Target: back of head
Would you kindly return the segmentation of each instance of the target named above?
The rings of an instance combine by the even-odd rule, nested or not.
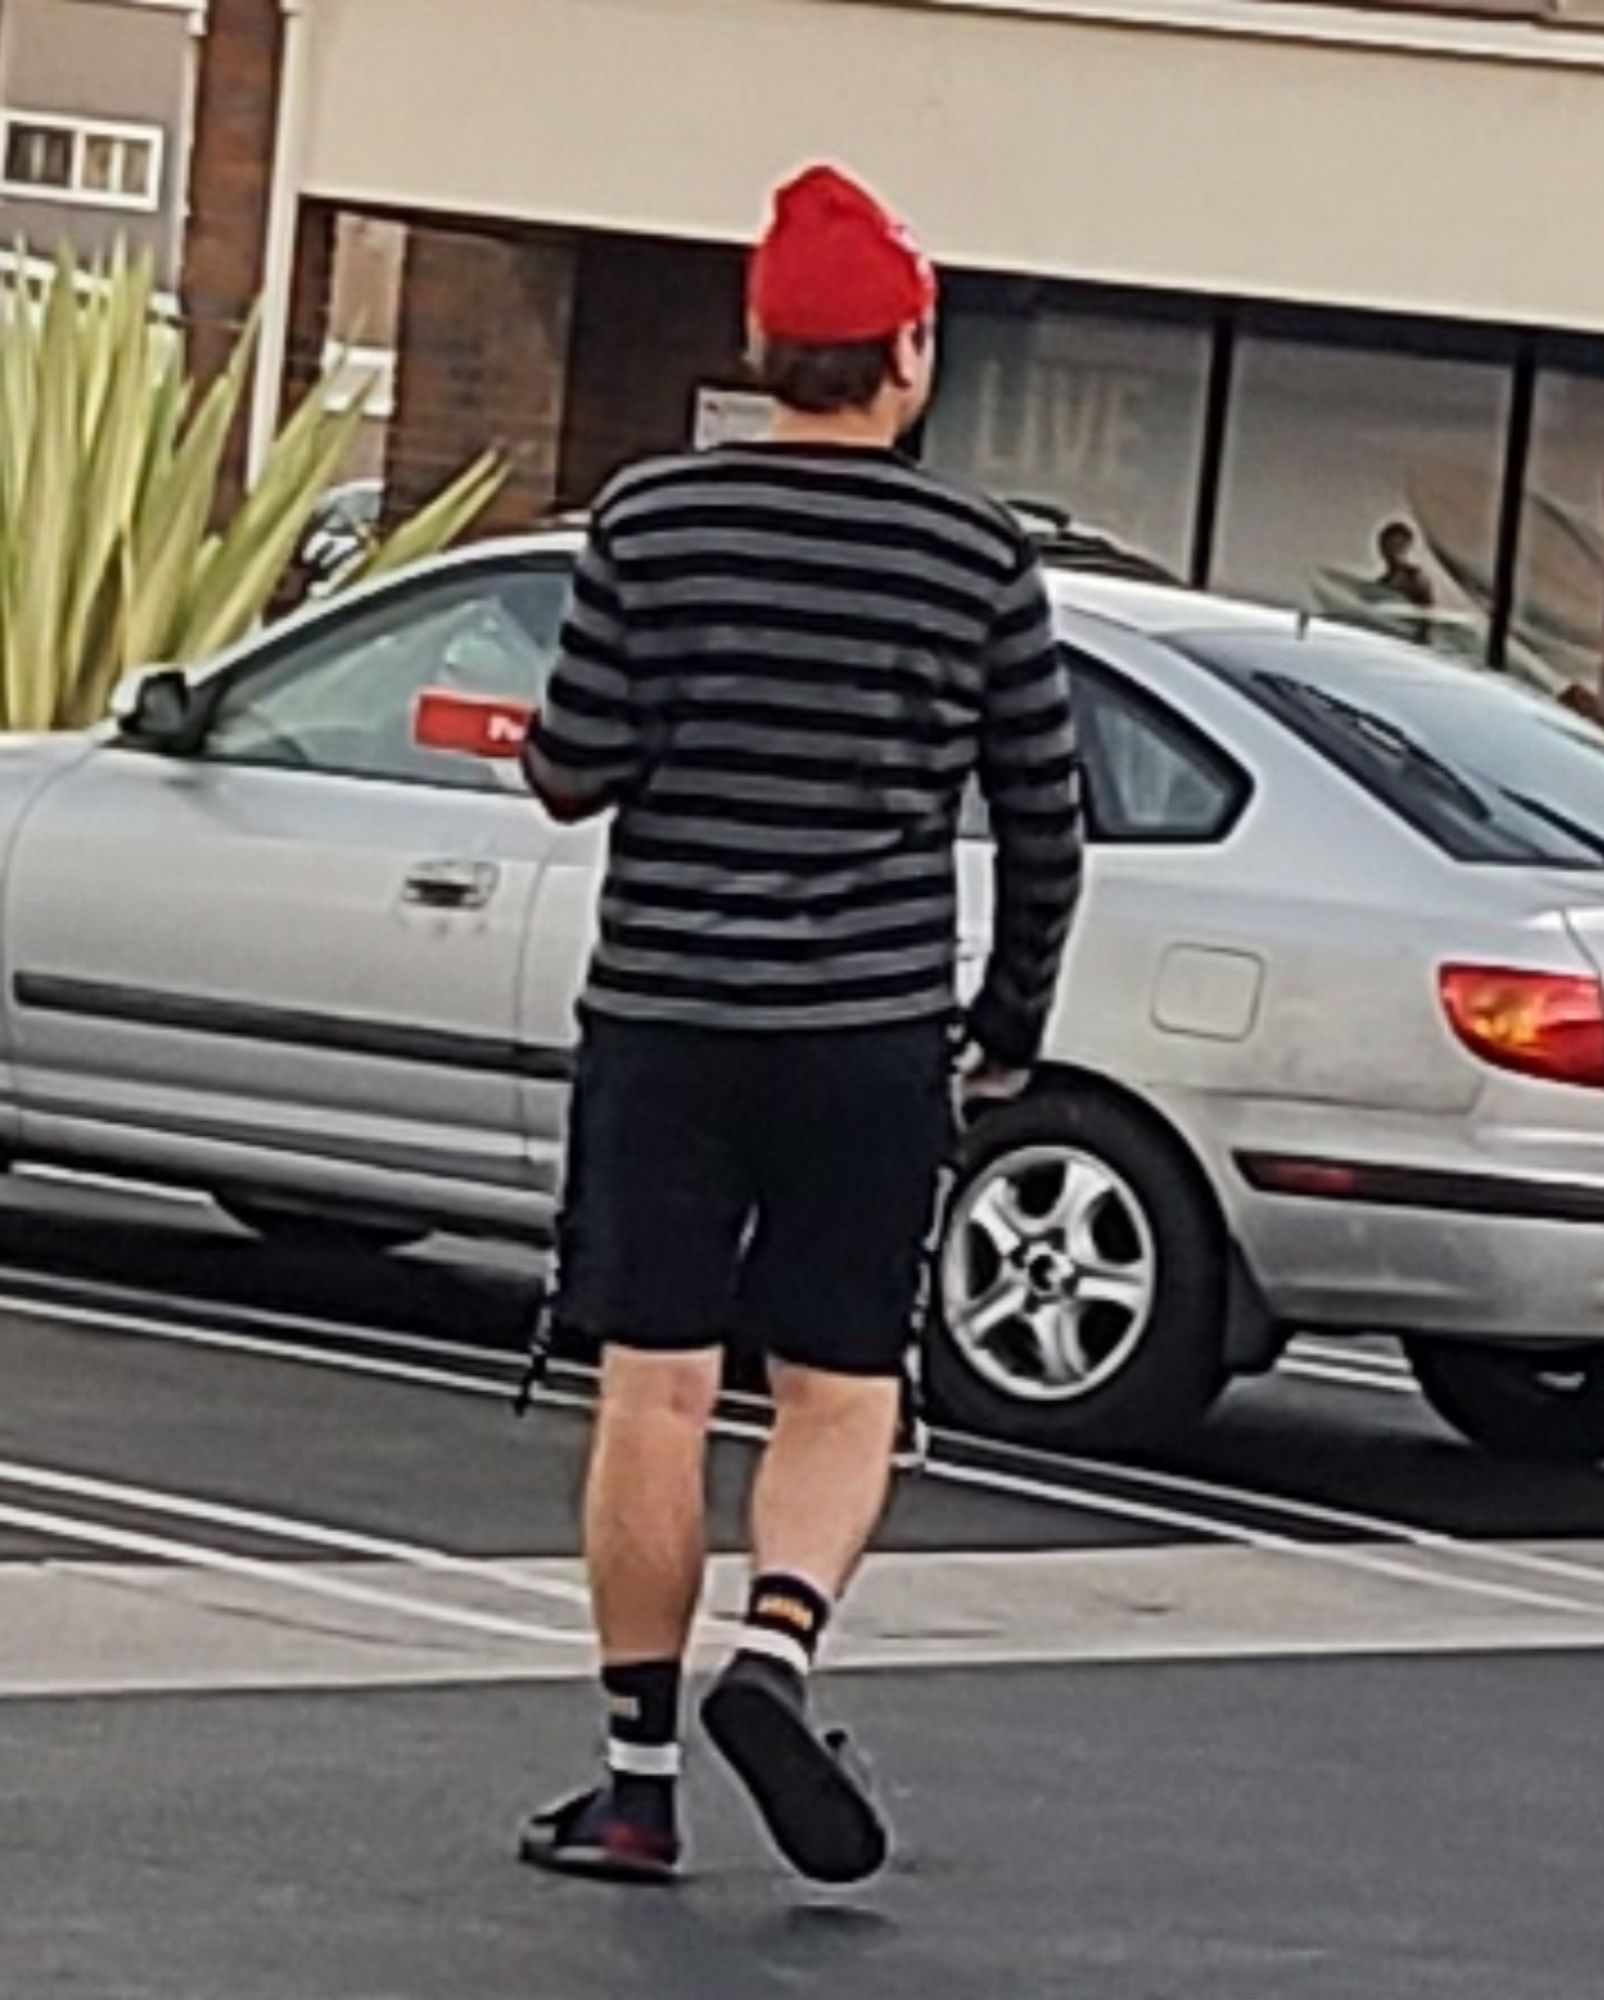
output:
[[[1412,555],[1416,538],[1413,528],[1405,521],[1395,520],[1384,525],[1378,536],[1378,548],[1384,559],[1391,563],[1400,563]]]
[[[896,435],[919,417],[930,393],[937,284],[933,268],[911,235],[867,190],[831,166],[814,166],[783,186],[776,194],[772,221],[751,262],[748,306],[752,364],[759,382],[785,410],[828,427],[830,420],[867,421]]]

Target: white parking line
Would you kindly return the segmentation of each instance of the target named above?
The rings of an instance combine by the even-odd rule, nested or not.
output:
[[[1199,1512],[1127,1499],[1060,1480],[1038,1479],[935,1459],[927,1466],[924,1477],[1001,1497],[1021,1499],[1070,1511],[1168,1529],[1293,1560],[1337,1566],[1443,1591],[1597,1618],[1602,1604],[1406,1563],[1368,1552],[1248,1527]],[[506,1386],[445,1370],[390,1361],[380,1356],[345,1354],[264,1337],[169,1323],[141,1315],[0,1295],[0,1310],[52,1323],[74,1324],[206,1349],[247,1353],[256,1357],[506,1401]],[[1527,1552],[1467,1544],[1443,1535],[1416,1542],[1407,1524],[1392,1524],[1389,1538],[1410,1543],[1423,1554],[1479,1568],[1511,1568],[1581,1580],[1604,1589],[1604,1574]],[[536,1405],[589,1413],[591,1397],[546,1387],[537,1392]],[[719,1418],[715,1434],[744,1442],[759,1442],[767,1435],[764,1425]],[[1212,1496],[1274,1511],[1279,1504],[1271,1497],[1222,1489]],[[1123,1477],[1126,1468],[1098,1467],[1100,1476]],[[1370,1531],[1386,1531],[1378,1519]]]
[[[1336,1365],[1306,1360],[1294,1355],[1283,1359],[1277,1372],[1287,1375],[1341,1386],[1361,1388],[1379,1392],[1418,1396],[1420,1392],[1413,1379],[1399,1376],[1391,1371],[1356,1367],[1348,1364]]]
[[[1364,1347],[1355,1342],[1319,1336],[1299,1336],[1293,1340],[1289,1351],[1293,1356],[1343,1365],[1354,1365],[1373,1368],[1382,1372],[1408,1375],[1412,1372],[1405,1356],[1386,1351]]]
[[[1425,1587],[1544,1609],[1575,1613],[1596,1620],[1604,1613],[1604,1598],[1586,1601],[1413,1565],[1338,1544],[1300,1541],[1291,1536],[1247,1527],[1173,1509],[1150,1507],[1048,1482],[933,1462],[925,1474],[942,1481],[1062,1506],[1109,1513],[1127,1519],[1180,1528],[1267,1554],[1335,1566]],[[1479,1554],[1445,1538],[1440,1552],[1457,1556]],[[1604,1588],[1604,1574],[1588,1572],[1590,1578]]]
[[[351,1322],[185,1294],[144,1291],[111,1283],[74,1277],[68,1282],[72,1298],[57,1299],[32,1293],[0,1294],[0,1311],[22,1311],[26,1306],[43,1307],[52,1312],[111,1312],[162,1327],[183,1327],[188,1321],[139,1311],[145,1304],[200,1318],[210,1311],[226,1316],[231,1326],[225,1330],[201,1326],[202,1332],[232,1331],[234,1323],[327,1338],[345,1343],[455,1360],[482,1360],[499,1365],[515,1375],[522,1365],[522,1351],[362,1326]],[[15,1265],[0,1265],[0,1283],[29,1282],[36,1274]]]
[[[0,1294],[0,1313],[55,1324],[77,1325],[92,1331],[111,1331],[201,1348],[237,1352],[265,1358],[479,1396],[507,1403],[510,1387],[479,1378],[368,1355],[352,1355],[278,1339],[189,1325],[179,1321],[164,1321],[115,1309],[49,1302],[20,1295]],[[548,1391],[542,1399],[555,1404],[588,1409],[588,1399]]]
[[[256,1533],[265,1538],[341,1554],[392,1562],[426,1573],[493,1581],[507,1589],[589,1608],[590,1594],[583,1586],[554,1579],[534,1579],[513,1566],[490,1559],[459,1556],[410,1541],[342,1529],[251,1508],[12,1461],[0,1460],[0,1486],[13,1486],[75,1498],[103,1501],[128,1510]]]
[[[75,1188],[82,1188],[189,1208],[215,1208],[212,1197],[194,1190],[161,1183],[150,1183],[86,1170],[57,1167],[42,1163],[20,1163],[10,1170],[16,1178]]]
[[[274,1588],[337,1600],[390,1614],[523,1643],[534,1641],[589,1647],[593,1643],[590,1632],[513,1620],[381,1589],[287,1564],[226,1553],[206,1545],[83,1520],[72,1516],[0,1503],[0,1524],[73,1545],[97,1547],[269,1585]]]

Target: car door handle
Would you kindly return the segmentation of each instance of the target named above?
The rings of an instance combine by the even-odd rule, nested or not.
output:
[[[413,865],[406,876],[403,888],[403,900],[409,904],[436,909],[479,909],[488,904],[499,882],[501,869],[493,862],[456,859],[425,860]]]

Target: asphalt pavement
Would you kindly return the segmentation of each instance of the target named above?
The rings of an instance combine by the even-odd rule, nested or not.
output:
[[[444,1243],[403,1259],[266,1249],[196,1206],[16,1180],[0,1208],[0,1994],[39,2000],[420,2000],[445,1995],[746,2000],[813,1989],[848,1996],[1097,1996],[1099,2000],[1583,2000],[1597,1992],[1604,1922],[1594,1886],[1591,1726],[1604,1628],[1604,1478],[1496,1467],[1438,1427],[1385,1347],[1305,1347],[1285,1377],[1239,1390],[1196,1444],[1161,1461],[1094,1466],[943,1441],[932,1473],[902,1485],[886,1536],[838,1630],[821,1698],[866,1746],[899,1836],[895,1866],[864,1894],[824,1899],[786,1877],[713,1760],[692,1743],[693,1880],[662,1896],[550,1883],[510,1859],[518,1816],[586,1775],[597,1736],[573,1517],[586,1428],[584,1373],[567,1369],[522,1426],[506,1407],[534,1262],[504,1249]],[[761,1413],[734,1403],[715,1455],[715,1568],[698,1658],[719,1658],[740,1600],[739,1506]]]

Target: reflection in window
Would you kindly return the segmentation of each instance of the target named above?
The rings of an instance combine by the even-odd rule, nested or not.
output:
[[[73,175],[73,134],[68,130],[13,121],[8,128],[5,153],[5,180],[14,186],[65,189],[71,187]]]
[[[1491,630],[1498,514],[1507,427],[1509,372],[1501,366],[1408,352],[1350,348],[1252,336],[1240,341],[1221,495],[1215,588],[1330,615],[1483,663]]]
[[[1210,341],[1203,325],[1122,319],[1062,311],[984,310],[963,304],[961,292],[943,326],[940,387],[926,439],[926,458],[1004,498],[1050,502],[1067,510],[1077,525],[1100,530],[1183,575],[1189,566],[1202,449]]]
[[[1604,858],[1604,738],[1597,729],[1500,676],[1475,674],[1389,646],[1326,635],[1298,639],[1231,634],[1186,640],[1186,651],[1232,678],[1332,761],[1450,854],[1474,863],[1540,863],[1595,870]]]
[[[347,614],[335,611],[230,680],[208,730],[203,753],[212,760],[471,789],[497,789],[517,780],[508,769],[476,758],[420,745],[413,734],[416,702],[425,691],[447,691],[532,705],[538,701],[555,656],[567,588],[566,567],[555,565],[440,578],[426,588],[403,589]]]
[[[112,192],[117,190],[122,142],[105,136],[92,136],[85,140],[83,151],[83,185],[86,190],[97,192]]]
[[[1569,693],[1579,707],[1601,696],[1604,667],[1604,375],[1545,369],[1538,379],[1511,635],[1511,663],[1554,692]]]
[[[154,194],[154,147],[148,142],[124,139],[114,173],[114,183],[124,196],[132,200],[146,200]]]
[[[120,206],[155,207],[159,132],[69,119],[12,117],[5,123],[4,182],[19,193],[31,190]]]

